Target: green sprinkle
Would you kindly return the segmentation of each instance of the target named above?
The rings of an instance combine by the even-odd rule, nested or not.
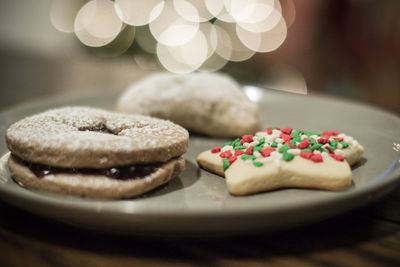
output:
[[[254,160],[256,157],[253,155],[241,155],[241,159],[244,160]]]
[[[346,148],[350,146],[349,145],[347,142],[340,142],[340,143],[342,146],[342,148]]]
[[[313,138],[308,138],[308,141],[312,144],[310,145],[318,144],[316,140]]]
[[[283,157],[282,157],[284,161],[291,161],[294,157],[295,156],[289,153],[285,152],[283,155]]]
[[[322,144],[319,144],[317,143],[313,145],[309,148],[313,151],[315,150],[319,150],[322,146]]]
[[[294,130],[291,132],[291,136],[295,138],[296,137],[300,137],[301,136],[301,132],[296,130]]]
[[[256,161],[253,161],[253,165],[256,167],[261,167],[265,164],[264,163]]]
[[[302,141],[300,136],[297,136],[292,139],[293,140],[297,142],[301,142]]]
[[[246,149],[246,147],[242,145],[240,145],[234,148],[237,150],[241,150]]]
[[[230,141],[226,141],[225,143],[224,141],[224,146],[231,145],[233,143]]]
[[[263,147],[263,145],[258,145],[254,147],[253,150],[254,151],[260,151]]]
[[[320,136],[321,134],[321,133],[313,131],[308,130],[304,132],[305,134],[305,135],[309,136],[316,135]]]
[[[281,146],[278,150],[279,153],[284,153],[290,148],[288,144],[284,144],[286,145]]]
[[[296,140],[291,140],[290,143],[295,147],[293,148],[297,148],[297,145]]]
[[[312,150],[310,149],[304,149],[300,151],[304,152],[312,152]]]
[[[276,148],[278,146],[276,142],[274,142],[269,146]]]
[[[229,162],[227,158],[223,158],[223,170],[226,171],[229,167]]]
[[[261,145],[265,143],[265,139],[263,136],[259,141],[259,145]]]
[[[237,138],[232,142],[232,146],[235,147],[243,145],[242,144],[241,145],[240,140],[241,139]]]
[[[329,151],[327,149],[323,148],[321,148],[320,151],[323,152],[329,153]]]
[[[337,147],[338,142],[335,140],[331,140],[330,143],[330,147],[331,145],[332,149],[336,149]]]

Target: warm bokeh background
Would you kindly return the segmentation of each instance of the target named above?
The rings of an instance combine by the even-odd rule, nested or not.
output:
[[[281,0],[282,12],[289,26],[285,42],[275,51],[268,53],[258,53],[245,62],[228,63],[221,71],[229,73],[242,82],[278,89],[312,93],[325,93],[363,101],[396,112],[400,112],[400,19],[398,19],[400,8],[400,1],[394,0],[381,1],[367,0],[332,0],[328,1],[312,0],[303,1]],[[96,92],[121,89],[152,71],[163,70],[154,55],[146,53],[135,44],[121,55],[111,57],[107,47],[103,49],[85,47],[73,33],[61,33],[50,23],[51,0],[28,1],[24,0],[0,1],[0,109],[10,107],[22,101],[68,91],[78,93],[86,91]],[[75,0],[83,4],[85,1]]]

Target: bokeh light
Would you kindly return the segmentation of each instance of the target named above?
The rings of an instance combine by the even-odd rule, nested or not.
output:
[[[249,17],[237,22],[237,25],[246,30],[253,32],[259,32],[257,33],[265,32],[274,28],[279,22],[282,18],[281,13],[276,9],[275,9],[273,5],[265,4],[258,4]]]
[[[125,23],[134,26],[141,26],[146,25],[158,17],[161,13],[164,6],[164,1],[162,0],[115,0],[115,6],[117,10],[119,10],[118,14],[121,20]]]
[[[208,46],[207,39],[201,31],[198,31],[196,35],[187,43],[179,47],[175,46],[169,46],[168,49],[173,57],[180,62],[186,64],[194,65],[200,67],[207,58],[208,54]]]
[[[51,5],[50,12],[50,20],[53,26],[59,31],[67,33],[74,33],[74,23],[75,17],[77,13],[81,7],[84,2],[80,1],[58,0],[54,0]]]
[[[273,65],[268,69],[269,78],[264,83],[268,88],[277,90],[306,95],[308,91],[306,82],[304,77],[299,70],[291,66],[284,64],[279,64]]]
[[[102,57],[116,57],[122,54],[128,50],[130,48],[134,41],[136,29],[133,27],[126,26],[118,35],[117,37],[108,44],[104,46],[96,48],[93,52],[98,55]]]
[[[80,41],[86,45],[96,47],[103,46],[109,43],[117,37],[122,28],[123,24],[119,18],[114,8],[114,3],[109,0],[92,0],[84,5],[77,14],[74,24],[75,33]]]
[[[198,70],[201,72],[214,72],[219,70],[223,68],[229,61],[226,59],[218,55],[218,54],[214,52],[211,56],[207,58],[207,59]]]
[[[286,17],[292,24],[295,18],[295,6],[293,0],[288,0],[288,5],[285,4],[285,19],[282,15],[282,7],[279,0],[173,0],[169,1],[157,0],[92,0],[82,5],[81,1],[54,0],[50,13],[50,18],[55,28],[63,32],[74,32],[80,41],[87,46],[112,48],[112,55],[118,55],[129,48],[132,44],[134,38],[143,51],[156,55],[161,65],[169,71],[179,73],[185,73],[197,70],[202,71],[215,71],[221,68],[230,61],[238,62],[247,60],[259,52],[270,52],[276,50],[286,39],[287,29]]]
[[[164,68],[171,72],[180,74],[189,73],[194,71],[200,67],[189,63],[184,63],[175,59],[171,52],[171,48],[158,42],[157,47],[157,56],[159,61]]]
[[[207,7],[206,2],[203,0],[173,0],[175,8],[180,15],[184,18],[190,21],[199,22],[204,22],[208,21],[214,17],[214,16],[209,10]]]
[[[270,52],[275,50],[283,43],[286,38],[287,34],[287,27],[285,21],[282,17],[274,28],[268,31],[261,33],[254,32],[248,31],[244,29],[239,25],[236,26],[236,31],[239,38],[245,46],[254,51],[261,52]]]
[[[200,24],[200,28],[199,29],[203,34],[206,39],[207,43],[207,51],[208,49],[207,58],[208,58],[214,53],[216,49],[216,45],[215,44],[217,43],[218,39],[217,31],[213,23],[205,22]]]
[[[222,48],[216,50],[218,54],[228,60],[237,62],[247,60],[255,54],[257,50],[252,50],[245,46],[236,33],[236,24],[232,23],[228,23],[221,21],[217,20],[215,23],[216,26],[218,26],[218,47]],[[251,41],[253,41],[255,46],[259,45],[261,41],[255,39]]]
[[[179,46],[184,44],[191,40],[197,33],[199,28],[199,22],[189,21],[181,17],[174,7],[173,2],[166,2],[164,6],[163,12],[154,20],[149,24],[150,30],[155,39],[160,43],[164,45],[171,46]],[[196,15],[193,13],[192,17]]]
[[[215,17],[217,17],[221,12],[224,8],[224,4],[223,0],[204,0],[204,2],[208,11]]]

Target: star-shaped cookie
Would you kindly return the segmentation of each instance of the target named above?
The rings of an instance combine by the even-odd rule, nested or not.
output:
[[[228,190],[232,195],[244,195],[284,188],[304,188],[328,190],[342,190],[351,185],[351,167],[361,159],[364,149],[356,140],[346,134],[333,131],[326,131],[320,132],[305,130],[298,130],[290,128],[269,128],[265,131],[260,131],[253,135],[245,135],[230,142],[225,143],[222,147],[218,146],[198,154],[197,161],[200,167],[209,171],[225,177]]]

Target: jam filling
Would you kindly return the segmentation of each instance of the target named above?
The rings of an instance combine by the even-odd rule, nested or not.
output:
[[[151,174],[155,171],[160,167],[162,163],[141,164],[115,167],[99,169],[89,168],[72,168],[54,167],[46,165],[28,162],[17,157],[13,155],[13,160],[27,167],[34,173],[36,177],[41,178],[47,175],[58,174],[74,174],[97,175],[103,175],[113,179],[122,180],[139,179]]]

